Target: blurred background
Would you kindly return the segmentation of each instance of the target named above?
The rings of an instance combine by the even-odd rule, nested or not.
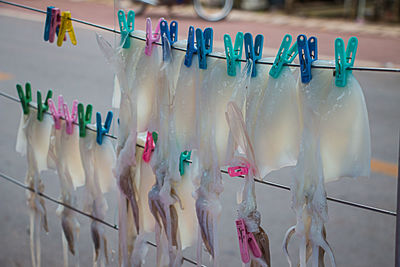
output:
[[[355,66],[400,68],[400,53],[399,0],[301,0],[236,0],[232,2],[232,10],[226,7],[229,0],[199,0],[193,3],[180,0],[169,2],[142,2],[102,0],[14,0],[14,2],[43,10],[52,5],[62,9],[71,11],[72,17],[119,30],[116,14],[119,8],[132,9],[142,14],[136,16],[135,29],[145,30],[145,17],[151,17],[153,24],[162,16],[169,21],[175,19],[179,24],[179,39],[186,39],[189,26],[200,27],[212,27],[214,31],[214,51],[223,51],[223,35],[228,32],[233,38],[238,31],[264,35],[263,57],[275,56],[284,35],[288,33],[295,37],[300,34],[318,37],[319,58],[334,60],[334,38],[341,37],[347,42],[350,36],[357,36],[359,40]],[[61,93],[69,104],[76,99],[85,104],[92,103],[95,110],[104,114],[111,109],[114,76],[111,67],[106,62],[96,42],[95,33],[101,34],[113,45],[119,45],[119,35],[73,22],[78,45],[74,47],[68,39],[61,48],[43,41],[45,15],[0,3],[0,91],[16,97],[15,84],[30,81],[34,91],[53,89],[55,97]],[[400,73],[352,71],[361,84],[366,100],[370,124],[372,152],[371,178],[343,179],[328,183],[326,187],[329,196],[364,204],[391,211],[396,211],[397,164],[399,147]],[[327,225],[327,238],[334,251],[338,266],[366,267],[394,265],[395,229],[395,217],[328,201],[329,219]],[[26,205],[26,191],[0,178],[0,266],[31,266],[29,247],[29,214]],[[262,225],[270,239],[272,266],[288,266],[281,247],[285,231],[295,223],[295,216],[290,207],[290,192],[257,183],[256,190],[259,210],[262,216]],[[0,172],[24,182],[27,164],[26,159],[15,152],[15,141],[21,110],[20,105],[0,96]],[[221,266],[241,266],[235,224],[236,214],[236,192],[241,189],[244,181],[223,176],[225,190],[221,196],[223,207],[220,225]],[[57,205],[46,200],[50,232],[41,236],[42,250],[42,266],[62,266],[61,231],[60,221],[55,212]],[[81,266],[91,266],[92,248],[89,219],[77,215],[81,225],[79,244]],[[51,171],[43,174],[46,193],[57,199],[60,193],[60,187],[57,175]],[[112,224],[117,224],[117,192],[116,188],[107,195],[109,207],[106,220]],[[288,168],[268,176],[267,181],[290,185],[293,172]],[[117,231],[107,228],[106,233],[110,243],[111,266],[116,266]],[[155,249],[150,248],[145,266],[154,266]],[[185,256],[195,258],[196,251],[194,246],[184,251]],[[80,187],[78,208],[83,208],[84,190]],[[290,245],[290,251],[296,260],[297,244],[296,240]],[[221,10],[228,15],[222,20],[214,16]],[[211,267],[209,260],[205,258],[204,264]],[[185,261],[184,266],[193,266]]]

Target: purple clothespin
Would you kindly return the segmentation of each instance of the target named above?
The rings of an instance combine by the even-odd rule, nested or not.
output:
[[[160,18],[158,22],[154,34],[152,31],[152,23],[150,18],[147,18],[146,21],[146,37],[145,54],[149,56],[151,56],[152,52],[152,48],[153,44],[154,43],[160,40],[160,24],[163,19],[164,21],[164,18]]]
[[[66,132],[68,135],[72,135],[73,133],[74,127],[74,123],[76,123],[78,118],[77,108],[78,104],[78,100],[74,100],[71,112],[71,115],[69,112],[68,105],[64,103],[63,105],[64,115],[66,123]]]
[[[58,109],[56,110],[54,101],[51,99],[48,100],[49,109],[50,109],[55,125],[55,129],[59,130],[61,127],[61,118],[64,116],[62,108],[64,104],[64,100],[62,95],[59,95],[58,98]]]
[[[60,9],[56,8],[52,8],[51,13],[51,20],[48,39],[50,43],[53,43],[56,35],[58,36],[59,29],[61,24],[61,14]],[[66,41],[66,34],[64,37],[64,41]]]

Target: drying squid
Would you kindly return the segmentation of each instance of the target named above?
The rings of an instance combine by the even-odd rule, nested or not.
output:
[[[70,206],[75,207],[77,203],[77,198],[75,192],[76,188],[84,185],[85,177],[79,149],[79,135],[77,126],[75,124],[77,121],[77,101],[74,100],[71,115],[69,112],[68,107],[64,102],[62,96],[59,96],[58,103],[58,110],[56,110],[54,102],[50,99],[49,106],[53,116],[54,122],[54,126],[52,136],[50,152],[55,163],[61,186],[61,198],[62,202]],[[79,266],[79,256],[77,244],[80,228],[79,223],[73,211],[66,207],[60,205],[57,210],[57,214],[61,217],[61,223],[63,231],[62,236],[63,244],[64,266],[68,266],[68,250],[74,257],[75,266]]]
[[[92,216],[101,220],[104,220],[108,206],[104,194],[110,190],[113,187],[114,183],[112,168],[114,166],[116,159],[114,148],[110,139],[106,136],[103,137],[102,143],[100,146],[96,141],[96,131],[94,125],[87,125],[91,130],[86,130],[85,138],[80,138],[79,144],[82,162],[85,174],[86,202],[86,209]],[[104,225],[93,219],[90,226],[94,249],[93,258],[93,266],[104,266],[109,264],[107,248],[107,238],[106,240]]]
[[[267,235],[260,225],[261,215],[257,210],[255,191],[255,179],[260,179],[259,172],[256,163],[255,155],[251,139],[247,132],[243,117],[242,113],[238,105],[234,102],[229,102],[227,106],[226,118],[235,141],[236,147],[238,147],[240,152],[236,152],[233,162],[235,165],[246,166],[248,172],[245,176],[245,185],[242,194],[242,199],[238,211],[238,215],[239,219],[243,219],[245,223],[246,232],[251,233],[254,237],[256,243],[259,249],[260,254],[251,253],[251,261],[250,266],[271,266],[270,261],[269,239]],[[246,238],[243,242],[248,242]]]
[[[150,209],[155,219],[156,223],[157,257],[157,266],[181,266],[182,262],[182,251],[185,247],[190,246],[194,239],[193,234],[194,225],[193,218],[194,211],[190,209],[194,206],[194,202],[191,196],[192,188],[192,184],[190,178],[186,176],[181,177],[178,171],[180,151],[180,147],[177,143],[178,139],[176,133],[175,121],[176,117],[173,116],[175,101],[175,89],[178,77],[179,70],[181,67],[184,53],[177,51],[172,51],[166,36],[163,35],[164,63],[161,69],[161,85],[158,91],[156,100],[158,109],[154,118],[153,125],[154,129],[158,132],[158,139],[154,153],[150,162],[156,177],[156,182],[148,194]],[[178,46],[184,45],[184,42],[175,44]]]
[[[154,76],[157,72],[152,72],[151,68],[156,68],[159,55],[156,48],[154,49],[153,56],[150,57],[144,54],[145,42],[135,38],[131,38],[131,43],[128,49],[122,48],[123,44],[115,50],[101,36],[97,36],[98,43],[107,60],[114,68],[119,86],[117,89],[120,95],[119,111],[119,128],[117,152],[117,161],[115,170],[115,174],[120,191],[119,210],[119,223],[120,227],[119,236],[119,256],[121,265],[130,265],[135,239],[140,230],[139,202],[138,195],[138,185],[135,184],[136,178],[136,163],[135,159],[137,134],[138,130],[146,130],[152,113],[152,106],[151,102],[154,98],[155,84],[152,79],[157,80]],[[138,38],[145,38],[146,34],[142,31],[135,31],[131,34]],[[153,82],[150,87],[149,82]],[[115,92],[114,96],[119,94]]]
[[[220,193],[223,191],[222,179],[221,175],[215,134],[216,124],[215,112],[216,102],[216,92],[210,84],[215,81],[209,79],[213,64],[212,59],[208,58],[209,70],[201,70],[204,77],[200,87],[199,85],[196,91],[197,108],[202,111],[197,113],[197,124],[198,138],[197,142],[198,150],[198,167],[197,180],[199,180],[199,186],[195,192],[196,204],[196,212],[199,225],[200,235],[197,252],[197,258],[199,265],[201,263],[202,242],[213,259],[213,266],[219,266],[219,256],[217,226],[222,207],[219,198]]]
[[[300,266],[306,266],[307,260],[311,257],[313,266],[323,266],[323,257],[326,252],[333,266],[335,266],[335,260],[331,249],[326,240],[326,233],[324,225],[328,219],[325,188],[324,183],[342,177],[349,177],[368,176],[370,169],[370,142],[368,118],[363,94],[361,88],[355,78],[350,74],[348,78],[346,87],[337,87],[332,72],[326,69],[318,69],[312,68],[312,79],[307,85],[298,81],[298,95],[300,122],[302,133],[300,151],[294,179],[292,185],[292,207],[296,213],[297,224],[288,230],[284,242],[284,250],[290,263],[291,262],[287,249],[291,236],[295,233],[301,237],[300,254]],[[328,62],[319,60],[312,64],[317,65],[327,65],[333,66],[335,62]]]
[[[28,203],[30,210],[30,247],[32,267],[41,267],[41,257],[40,234],[41,227],[46,232],[48,232],[47,215],[44,199],[37,194],[44,192],[44,185],[40,177],[41,172],[48,169],[47,161],[49,149],[51,132],[53,123],[51,118],[48,114],[43,113],[42,122],[37,118],[38,112],[32,108],[28,112],[27,114],[22,113],[21,119],[18,131],[16,149],[21,155],[27,155],[28,167],[26,178],[26,183],[29,187],[34,189],[35,192],[27,191]]]

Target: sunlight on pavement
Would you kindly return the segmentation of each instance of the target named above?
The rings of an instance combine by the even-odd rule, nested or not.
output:
[[[9,80],[13,79],[14,77],[15,76],[9,73],[0,72],[0,81]]]
[[[380,173],[388,176],[397,177],[398,173],[398,168],[397,164],[390,163],[382,161],[376,159],[372,159],[371,162],[371,171],[376,173]]]

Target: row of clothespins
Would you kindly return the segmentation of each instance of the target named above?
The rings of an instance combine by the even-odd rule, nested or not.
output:
[[[60,9],[53,6],[47,7],[45,24],[44,33],[44,40],[53,43],[57,35],[57,45],[62,46],[63,41],[67,40],[66,32],[68,34],[72,44],[75,45],[77,44],[75,33],[72,24],[71,15],[70,11],[65,11],[61,12]]]
[[[43,121],[43,117],[46,112],[50,111],[51,114],[54,120],[54,126],[57,130],[61,129],[61,119],[65,120],[67,134],[72,135],[74,132],[74,125],[79,124],[79,133],[80,137],[86,137],[87,125],[91,123],[92,117],[92,105],[88,104],[85,111],[84,105],[76,100],[73,101],[71,112],[70,112],[67,104],[66,104],[62,95],[58,95],[58,108],[52,99],[53,94],[52,90],[49,90],[44,101],[42,101],[42,95],[40,90],[37,90],[37,118],[39,121]],[[101,113],[97,112],[96,115],[96,120],[97,136],[96,140],[99,145],[102,144],[104,135],[108,133],[110,129],[113,116],[113,111],[108,111],[104,125],[102,122]],[[24,114],[29,115],[32,100],[31,83],[25,83],[25,93],[21,84],[17,84],[17,90]]]
[[[65,120],[66,133],[71,136],[74,132],[74,124],[79,126],[79,136],[82,138],[86,137],[87,124],[91,124],[92,118],[92,112],[93,108],[91,104],[86,105],[86,111],[83,103],[78,103],[77,99],[73,101],[71,112],[70,112],[67,104],[66,104],[62,95],[58,95],[58,108],[52,99],[53,95],[52,89],[48,91],[45,99],[43,102],[41,90],[37,90],[37,118],[39,121],[43,121],[43,117],[46,112],[50,112],[54,121],[54,126],[56,130],[61,130],[61,119]],[[96,115],[96,133],[97,131],[96,142],[100,145],[102,145],[104,136],[109,133],[113,116],[113,111],[108,111],[104,124],[102,124],[102,120],[101,113],[97,112]],[[25,83],[25,93],[20,83],[16,86],[18,95],[25,115],[29,115],[32,98],[32,91],[30,83]],[[143,155],[143,160],[148,163],[155,148],[155,144],[157,143],[158,135],[156,132],[148,132],[147,135]],[[185,151],[181,153],[179,161],[179,171],[181,175],[184,175],[185,164],[191,157],[191,151]]]
[[[293,45],[291,35],[287,34],[284,37],[274,62],[270,70],[269,75],[274,78],[278,78],[284,66],[293,62],[297,55],[299,55],[301,79],[303,83],[308,83],[312,79],[311,68],[313,62],[318,59],[317,38],[315,37],[308,38],[303,34],[299,35]],[[243,45],[244,43],[245,54],[246,60],[252,60],[253,65],[251,77],[257,76],[257,69],[254,64],[262,58],[262,53],[264,37],[260,33],[256,36],[253,44],[253,37],[251,33],[247,33],[237,32],[233,47],[231,37],[227,34],[224,35],[224,43],[227,65],[227,73],[231,76],[236,76],[236,71],[242,57]],[[189,68],[192,64],[192,59],[194,54],[198,54],[199,69],[207,69],[207,56],[212,52],[213,44],[213,29],[208,27],[203,30],[199,28],[195,30],[193,26],[190,26],[188,31],[187,46],[184,64]],[[351,37],[348,42],[347,49],[342,38],[336,38],[335,43],[335,82],[337,86],[342,87],[346,86],[347,76],[354,64],[358,41],[356,37]],[[178,22],[172,21],[169,26],[166,19],[160,18],[153,33],[152,28],[152,23],[150,18],[146,19],[146,39],[145,54],[151,56],[153,44],[161,40],[164,44],[164,36],[172,46],[178,40]],[[121,34],[121,46],[126,49],[130,47],[130,40],[129,36],[134,32],[134,25],[135,15],[134,11],[129,11],[126,16],[125,11],[121,10],[118,13],[118,17]],[[164,59],[165,53],[163,52]]]

